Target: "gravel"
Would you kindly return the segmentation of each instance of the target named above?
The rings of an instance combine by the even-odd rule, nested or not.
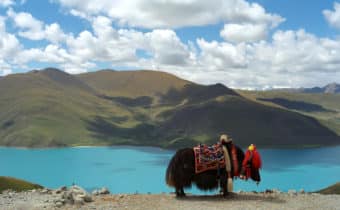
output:
[[[142,209],[167,210],[177,210],[186,209],[203,210],[224,209],[235,210],[240,209],[244,210],[251,209],[285,209],[290,210],[299,209],[303,210],[310,209],[340,209],[340,195],[324,195],[313,193],[308,193],[292,191],[289,193],[283,193],[276,190],[268,190],[262,193],[246,192],[231,193],[228,197],[224,198],[219,195],[189,195],[184,198],[176,198],[174,194],[106,194],[92,195],[92,202],[78,203],[71,204],[60,200],[60,194],[53,191],[42,192],[36,191],[22,192],[18,193],[6,191],[0,195],[0,209],[30,210],[41,209],[81,209],[85,210],[102,209],[119,209],[138,210]]]

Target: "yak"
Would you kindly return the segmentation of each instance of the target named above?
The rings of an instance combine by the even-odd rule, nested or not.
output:
[[[199,173],[195,173],[195,156],[193,148],[184,148],[177,151],[170,161],[166,171],[166,177],[165,177],[167,185],[175,188],[175,192],[177,197],[181,197],[185,196],[184,188],[190,188],[193,182],[199,189],[204,191],[216,189],[220,186],[223,196],[227,196],[229,192],[228,193],[227,181],[228,177],[225,168],[219,168],[215,170],[209,170]],[[234,147],[236,148],[237,154],[238,169],[240,169],[240,178],[245,179],[250,178],[257,183],[261,181],[259,170],[260,167],[254,167],[253,155],[248,155],[247,160],[245,160],[245,155],[243,151],[237,146],[229,143],[221,145],[224,147],[231,153],[231,148]],[[235,164],[231,164],[232,170],[233,170]],[[247,163],[248,170],[244,168]],[[235,178],[234,176],[231,178]]]

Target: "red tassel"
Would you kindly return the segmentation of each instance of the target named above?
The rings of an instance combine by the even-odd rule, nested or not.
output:
[[[249,160],[250,160],[252,155],[251,152],[252,151],[247,150],[245,156],[244,160],[243,161],[242,166],[246,167],[248,164]]]
[[[245,174],[247,180],[251,175],[251,169],[260,169],[262,166],[262,161],[260,155],[256,149],[255,145],[251,145],[251,150],[249,149],[246,151],[245,156],[245,157],[242,163],[242,167],[245,171]],[[251,164],[250,162],[251,160]]]
[[[256,149],[253,151],[253,155],[252,166],[256,169],[260,169],[262,167],[262,163],[260,155]]]

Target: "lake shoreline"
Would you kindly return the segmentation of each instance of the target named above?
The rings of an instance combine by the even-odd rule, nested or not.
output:
[[[165,150],[171,151],[175,151],[185,147],[172,148],[174,147],[163,147],[156,145],[147,145],[125,144],[121,144],[105,145],[100,144],[96,145],[81,145],[71,146],[73,145],[65,146],[59,146],[39,147],[32,146],[34,147],[20,146],[10,146],[0,145],[0,148],[4,148],[23,149],[42,149],[40,150],[47,149],[53,149],[74,148],[90,148],[121,147],[130,147],[151,148]],[[331,144],[324,145],[320,144],[316,145],[287,145],[281,146],[283,145],[276,146],[262,145],[257,145],[258,148],[265,149],[280,149],[284,150],[297,149],[310,149],[327,148],[340,146],[340,142],[337,144]],[[246,146],[242,146],[240,147],[244,149],[248,147]],[[198,145],[192,145],[192,147],[196,146]],[[256,145],[256,142],[253,143]],[[238,145],[237,143],[236,141],[236,145]]]

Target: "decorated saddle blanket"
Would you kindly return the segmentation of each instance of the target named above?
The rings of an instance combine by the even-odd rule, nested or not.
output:
[[[195,156],[195,171],[196,173],[200,173],[209,170],[216,170],[219,168],[225,168],[225,160],[222,145],[218,143],[211,146],[206,146],[208,145],[201,144],[193,148]]]

